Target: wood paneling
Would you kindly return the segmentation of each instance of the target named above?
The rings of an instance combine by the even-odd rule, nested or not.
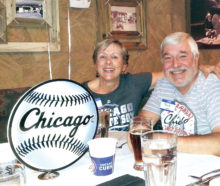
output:
[[[147,18],[148,22],[147,29],[148,49],[141,51],[129,51],[130,57],[128,71],[134,73],[144,71],[157,71],[161,70],[159,46],[161,42],[166,35],[172,32],[179,31],[185,31],[185,9],[184,0],[147,0]],[[82,9],[70,8],[71,34],[72,45],[71,62],[71,79],[80,82],[91,79],[95,77],[95,73],[93,69],[92,54],[96,44],[96,34],[97,30],[96,13],[96,4],[95,0],[93,0],[89,9]],[[41,82],[49,79],[48,56],[47,52],[40,52],[36,53],[0,53],[0,89],[33,86]],[[59,0],[61,51],[59,52],[53,52],[51,55],[53,78],[68,78],[68,42],[67,19],[67,14],[68,0]],[[200,50],[201,55],[200,60],[201,64],[215,64],[220,58],[220,54],[219,50]],[[26,37],[32,38],[30,37],[41,39],[40,32],[34,32],[31,36],[27,33]],[[25,41],[25,39],[23,35],[19,33],[11,33],[13,30],[9,33]]]

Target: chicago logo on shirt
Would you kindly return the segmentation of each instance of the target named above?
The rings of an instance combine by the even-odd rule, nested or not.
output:
[[[174,101],[162,100],[161,105],[161,111],[162,109],[161,116],[161,122],[164,130],[167,130],[175,133],[180,136],[186,136],[195,134],[196,130],[196,122],[197,124],[196,118],[194,114],[188,106],[184,103],[180,102],[176,100]],[[165,103],[166,104],[166,108],[165,110],[164,108],[163,109]],[[172,104],[172,106],[167,106],[167,104]],[[171,108],[169,109],[167,109],[167,108]]]

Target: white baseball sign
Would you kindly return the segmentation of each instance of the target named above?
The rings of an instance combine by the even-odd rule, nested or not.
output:
[[[50,80],[37,85],[26,92],[18,101],[11,112],[8,123],[8,139],[13,151],[18,159],[29,167],[36,170],[43,171],[54,171],[62,169],[72,164],[82,157],[88,148],[87,142],[95,137],[98,123],[98,114],[96,105],[94,99],[88,91],[78,83],[70,80],[62,79],[55,80]]]

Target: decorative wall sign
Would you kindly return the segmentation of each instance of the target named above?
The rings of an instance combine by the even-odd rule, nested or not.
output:
[[[30,168],[40,171],[47,172],[56,171],[64,168],[72,164],[81,158],[87,150],[88,146],[87,142],[95,137],[98,122],[97,108],[94,99],[88,91],[79,84],[70,80],[58,79],[56,80],[50,80],[37,85],[26,92],[18,101],[11,112],[8,123],[8,140],[14,153],[19,160]]]
[[[118,39],[124,44],[127,49],[137,49],[139,50],[147,48],[147,23],[146,21],[147,17],[146,10],[147,6],[145,0],[97,0],[97,16],[99,28],[98,37],[98,41],[109,38]]]

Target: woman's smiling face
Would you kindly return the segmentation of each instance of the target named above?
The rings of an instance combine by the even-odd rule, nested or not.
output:
[[[100,78],[102,78],[107,81],[112,80],[118,80],[121,73],[125,71],[127,67],[126,63],[125,65],[124,63],[122,55],[122,51],[120,47],[116,44],[112,43],[106,49],[98,51],[97,60],[95,66]]]

